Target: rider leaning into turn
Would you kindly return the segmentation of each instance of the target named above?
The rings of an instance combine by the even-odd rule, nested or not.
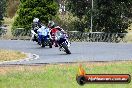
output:
[[[55,45],[53,46],[58,47],[57,41],[55,39],[55,35],[58,30],[55,28],[55,23],[53,21],[49,21],[48,26],[49,29],[50,27],[50,37],[52,41],[52,45]]]
[[[55,40],[56,34],[57,34],[60,32],[64,35],[63,38],[68,38],[67,35],[67,34],[61,27],[56,25],[54,22],[55,21],[49,21],[48,26],[50,29],[50,36],[52,40],[55,45],[55,47],[58,47],[58,44],[56,38]],[[59,36],[60,35],[58,35],[58,36]],[[61,37],[62,37],[62,36],[61,35]]]
[[[67,33],[63,30],[64,29],[59,26],[55,26],[57,25],[53,22],[55,21],[49,21],[48,26],[50,29],[50,34],[53,35],[58,31],[60,31],[65,35],[66,35],[68,38]]]
[[[41,25],[42,25],[39,19],[40,18],[34,18],[33,21],[32,25],[32,29],[33,29],[36,34],[38,29]]]
[[[38,41],[37,37],[36,33],[37,35],[37,30],[39,29],[42,24],[39,19],[40,18],[34,18],[33,20],[31,32],[33,33],[32,38],[32,40],[37,42]]]
[[[54,22],[53,21],[49,21],[48,26],[50,29],[50,33],[51,37],[56,37],[57,34],[59,40],[60,39],[66,39],[68,41],[67,39],[68,37],[67,33],[63,30],[64,29],[59,26],[56,26]],[[56,39],[55,39],[56,41],[58,40]],[[60,34],[61,34],[61,35],[60,36]],[[55,43],[55,45],[56,45],[56,44]],[[68,43],[68,45],[69,45],[69,44]]]
[[[43,37],[45,38],[49,38],[49,27],[48,29],[45,25],[41,25],[37,31],[38,35],[38,44],[41,44],[41,41]]]

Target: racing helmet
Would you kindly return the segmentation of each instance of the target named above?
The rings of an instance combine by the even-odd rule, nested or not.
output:
[[[39,18],[34,18],[33,21],[35,23],[39,22]]]
[[[49,21],[48,24],[49,27],[52,28],[56,25],[55,24],[54,21]]]

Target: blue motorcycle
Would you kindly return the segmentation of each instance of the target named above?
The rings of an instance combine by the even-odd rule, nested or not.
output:
[[[38,29],[38,42],[41,47],[49,46],[49,48],[52,48],[52,42],[50,38],[49,37],[49,29],[44,26],[42,26],[42,27]]]

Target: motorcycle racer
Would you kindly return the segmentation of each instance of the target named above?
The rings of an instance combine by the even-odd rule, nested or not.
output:
[[[40,27],[37,31],[37,32],[39,36],[38,37],[38,43],[41,44],[41,40],[43,36],[45,37],[49,37],[49,28],[47,28],[47,27],[43,25],[43,26]]]
[[[66,39],[68,41],[68,36],[67,33],[64,30],[63,28],[60,27],[60,26],[57,26],[55,25],[54,21],[49,21],[48,26],[50,28],[50,36],[54,45],[55,44],[55,47],[58,47],[58,43],[57,43],[57,40],[55,38],[56,37],[56,34],[58,37],[59,35],[57,35],[57,33],[61,32],[62,35],[62,34],[64,39]],[[68,45],[70,44],[68,43]],[[62,37],[62,36],[61,36]]]
[[[39,19],[38,18],[34,18],[33,20],[31,32],[32,34],[31,40],[32,38],[32,40],[37,42],[38,41],[37,36],[37,30],[41,27],[41,23]]]

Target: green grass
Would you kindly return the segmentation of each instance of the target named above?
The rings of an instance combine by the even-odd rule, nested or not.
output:
[[[107,88],[132,88],[132,83],[128,84],[90,84],[82,86],[78,85],[76,81],[76,75],[78,72],[78,70],[79,64],[59,64],[60,65],[55,65],[37,66],[27,66],[9,67],[0,67],[0,88]],[[126,62],[108,63],[92,63],[88,62],[90,63],[82,63],[83,66],[86,72],[86,73],[90,74],[94,73],[95,74],[109,74],[107,73],[113,74],[111,73],[116,74],[121,73],[128,74],[132,75],[132,62]]]

